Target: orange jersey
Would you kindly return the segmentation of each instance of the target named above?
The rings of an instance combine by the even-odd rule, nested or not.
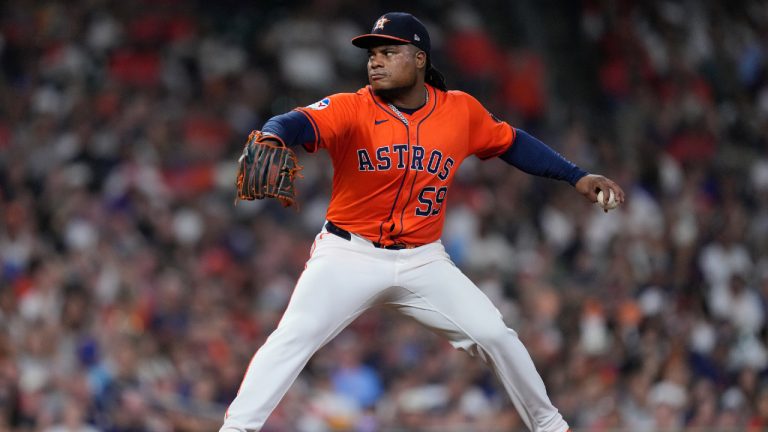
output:
[[[307,107],[296,109],[308,117],[314,129],[316,141],[305,145],[309,153],[323,147],[330,153],[334,169],[332,194],[326,218],[342,228],[384,245],[400,244],[421,245],[438,240],[442,233],[447,199],[452,181],[459,166],[466,157],[475,155],[482,159],[498,156],[508,149],[515,137],[515,130],[509,124],[495,119],[475,98],[461,91],[442,92],[426,84],[429,97],[427,103],[411,115],[397,112],[375,95],[368,85],[354,93],[335,94]]]

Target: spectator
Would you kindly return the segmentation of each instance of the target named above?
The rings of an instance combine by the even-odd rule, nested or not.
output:
[[[359,81],[360,54],[347,42],[390,2],[274,2],[251,8],[231,2],[104,2],[72,1],[0,3],[0,412],[0,430],[204,431],[217,427],[253,351],[276,326],[327,207],[330,178],[322,159],[303,158],[305,179],[298,181],[302,212],[286,212],[266,201],[231,206],[233,163],[248,132],[269,117]],[[765,10],[758,1],[683,3],[655,0],[647,2],[557,2],[563,13],[552,15],[547,5],[527,0],[506,5],[458,1],[443,9],[434,2],[399,3],[434,27],[436,54],[451,87],[476,93],[499,117],[529,127],[580,166],[618,178],[629,195],[627,205],[606,215],[588,204],[565,200],[561,184],[531,179],[494,163],[464,163],[457,176],[444,240],[456,263],[492,297],[507,321],[530,347],[552,397],[576,430],[764,430],[768,421],[768,324],[768,71]],[[270,419],[267,430],[522,430],[523,425],[484,366],[387,311],[373,311],[347,329],[339,341],[320,351]]]

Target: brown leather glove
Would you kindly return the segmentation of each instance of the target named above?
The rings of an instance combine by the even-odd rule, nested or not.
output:
[[[264,134],[260,131],[251,131],[240,158],[236,182],[237,192],[235,203],[239,200],[251,200],[269,198],[277,198],[285,208],[297,204],[294,180],[302,168],[298,163],[295,152],[276,139]]]

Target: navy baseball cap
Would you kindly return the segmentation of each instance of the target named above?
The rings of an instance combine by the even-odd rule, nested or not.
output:
[[[371,33],[358,36],[352,39],[352,44],[358,47],[366,49],[385,44],[412,44],[430,55],[431,44],[428,32],[424,24],[411,14],[402,12],[390,12],[381,16],[374,24]]]

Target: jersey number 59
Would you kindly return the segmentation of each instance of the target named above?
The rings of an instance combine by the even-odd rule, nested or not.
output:
[[[438,215],[440,211],[447,194],[447,186],[443,186],[439,188],[432,186],[428,186],[421,190],[417,199],[423,206],[417,206],[415,212],[416,216],[424,217]]]

